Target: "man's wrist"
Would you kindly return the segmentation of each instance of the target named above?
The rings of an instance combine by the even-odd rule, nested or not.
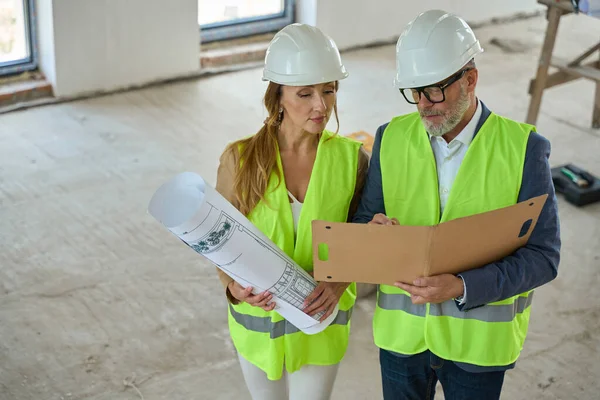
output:
[[[454,297],[454,300],[460,304],[461,305],[465,304],[466,300],[466,285],[464,279],[461,275],[456,276],[461,279],[460,280],[460,292],[458,296]]]

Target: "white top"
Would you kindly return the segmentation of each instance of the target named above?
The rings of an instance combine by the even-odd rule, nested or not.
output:
[[[293,218],[294,226],[294,232],[297,233],[298,223],[303,204],[304,203],[301,203],[288,191],[289,196],[292,201],[291,206]]]
[[[443,213],[447,202],[450,191],[464,157],[475,133],[475,130],[482,113],[482,107],[478,100],[476,111],[474,115],[470,121],[460,133],[449,143],[441,136],[438,137],[429,135],[432,148],[436,160],[439,188],[439,192],[441,211]]]

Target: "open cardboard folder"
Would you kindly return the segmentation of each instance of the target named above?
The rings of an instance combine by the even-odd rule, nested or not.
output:
[[[313,237],[314,277],[318,281],[372,283],[379,284],[392,284],[397,281],[411,283],[418,277],[450,273],[455,274],[491,263],[511,254],[526,244],[537,222],[540,213],[548,195],[545,194],[511,206],[430,226],[390,226],[328,222],[318,220],[312,221]]]

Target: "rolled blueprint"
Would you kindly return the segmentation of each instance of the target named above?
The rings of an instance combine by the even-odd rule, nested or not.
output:
[[[150,202],[148,212],[171,232],[191,248],[217,266],[244,287],[252,286],[254,295],[268,290],[273,296],[272,300],[276,303],[275,311],[297,328],[308,334],[314,334],[322,331],[336,318],[338,306],[324,322],[319,322],[324,312],[311,317],[301,310],[302,303],[317,285],[316,281],[269,239],[230,203],[198,175],[190,172],[184,172],[177,175],[157,189]]]

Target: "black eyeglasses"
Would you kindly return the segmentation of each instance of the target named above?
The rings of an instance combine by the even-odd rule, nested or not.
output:
[[[474,68],[468,68],[460,71],[451,77],[444,83],[425,87],[408,89],[400,89],[400,91],[407,102],[411,104],[418,104],[421,98],[421,94],[424,94],[428,101],[432,103],[441,103],[445,101],[445,89],[462,78],[465,74],[465,73]]]

